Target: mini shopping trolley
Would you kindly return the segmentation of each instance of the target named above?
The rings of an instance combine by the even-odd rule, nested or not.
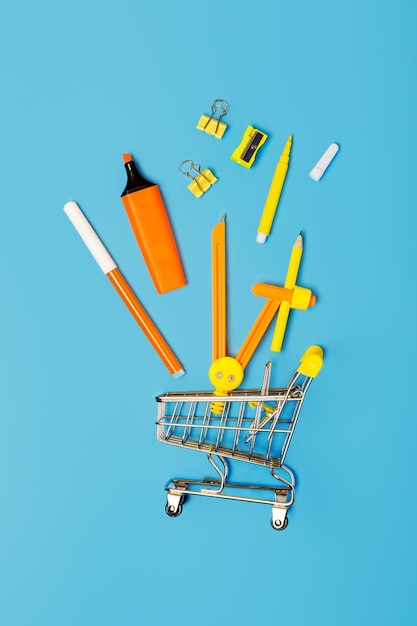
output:
[[[272,505],[271,526],[277,530],[284,530],[288,524],[287,511],[294,502],[295,484],[294,473],[284,462],[307,391],[313,379],[322,368],[323,352],[319,346],[311,346],[303,356],[300,365],[291,376],[285,388],[270,389],[271,361],[266,364],[261,388],[257,390],[234,390],[230,395],[220,396],[209,391],[176,393],[167,393],[158,397],[157,434],[158,441],[206,453],[211,465],[218,474],[218,478],[204,478],[200,480],[177,478],[171,479],[166,487],[167,493],[166,513],[173,518],[182,512],[182,506],[187,496],[205,496]],[[242,461],[266,468],[273,477],[273,485],[263,483],[247,484],[228,482],[229,464],[231,460]]]
[[[266,298],[265,304],[235,357],[226,355],[226,282],[225,219],[213,228],[212,241],[212,362],[209,369],[209,379],[215,391],[167,393],[158,397],[157,436],[159,441],[205,453],[217,474],[217,478],[204,478],[200,480],[174,478],[167,485],[166,513],[172,517],[179,515],[186,496],[198,495],[268,504],[272,505],[271,523],[274,529],[281,530],[287,526],[287,511],[294,501],[295,478],[293,473],[284,462],[307,390],[322,366],[323,352],[319,346],[312,346],[304,353],[299,366],[290,378],[286,388],[270,389],[271,361],[266,365],[260,390],[241,390],[239,387],[244,377],[244,371],[259,343],[278,311],[282,339],[290,308],[306,309],[314,305],[315,299],[310,290],[295,285],[296,272],[292,270],[292,284],[284,288],[262,283],[255,284],[252,289],[254,294]],[[230,460],[241,461],[267,468],[272,476],[272,485],[257,482],[253,484],[232,482],[228,480]],[[301,257],[298,247],[297,264]]]

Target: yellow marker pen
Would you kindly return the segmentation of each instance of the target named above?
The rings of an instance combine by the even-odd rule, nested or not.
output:
[[[292,144],[292,135],[289,135],[287,142],[276,166],[261,218],[258,227],[256,241],[261,244],[265,243],[267,237],[270,233],[287,172],[289,163],[290,152]]]
[[[302,233],[300,233],[297,238],[293,246],[285,280],[284,287],[286,289],[294,289],[296,282],[302,255],[303,247],[303,242]],[[280,352],[282,347],[283,340],[291,306],[291,303],[287,300],[283,300],[279,309],[275,328],[271,345],[271,351]]]

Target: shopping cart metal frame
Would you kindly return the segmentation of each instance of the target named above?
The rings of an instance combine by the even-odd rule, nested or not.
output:
[[[307,391],[321,364],[307,367],[307,374],[301,366],[293,373],[285,388],[270,388],[271,366],[270,360],[265,367],[261,389],[255,390],[236,389],[228,395],[220,396],[210,391],[188,392],[170,392],[157,397],[157,437],[159,441],[205,453],[219,478],[188,479],[184,478],[173,478],[166,484],[167,498],[165,510],[170,517],[177,517],[182,511],[182,506],[187,496],[204,496],[272,505],[271,525],[276,531],[285,529],[288,522],[287,513],[295,499],[295,477],[293,471],[284,463]],[[228,482],[229,462],[235,460],[266,467],[277,484],[258,484]],[[211,410],[216,402],[216,411]]]

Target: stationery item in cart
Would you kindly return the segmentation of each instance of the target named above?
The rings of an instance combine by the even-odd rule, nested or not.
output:
[[[302,233],[300,233],[297,238],[293,246],[287,271],[284,287],[287,289],[294,289],[296,282],[303,250],[303,240]],[[271,347],[271,351],[280,352],[282,347],[285,332],[289,315],[290,308],[294,308],[289,301],[283,301],[279,310],[275,327]]]
[[[181,376],[185,373],[181,364],[167,343],[119,270],[116,264],[94,230],[76,203],[72,201],[65,204],[64,208],[65,212],[101,269],[108,278],[129,310],[170,373],[176,378]]]
[[[217,99],[213,101],[211,108],[211,116],[203,114],[198,121],[196,128],[201,131],[220,139],[222,138],[227,128],[227,124],[221,120],[226,116],[230,107],[226,100],[221,99]],[[218,118],[215,117],[218,112],[219,114]]]
[[[276,166],[261,218],[258,227],[256,241],[261,244],[265,242],[270,233],[277,208],[288,169],[290,154],[292,143],[292,135],[290,135]]]
[[[215,389],[214,395],[218,397],[227,395],[242,383],[244,376],[244,371],[279,308],[284,304],[291,308],[306,309],[315,304],[316,298],[312,294],[311,290],[296,286],[294,279],[292,287],[280,287],[257,283],[253,288],[253,294],[268,298],[266,302],[235,357],[227,356],[226,333],[226,257],[225,222],[224,218],[213,228],[212,237],[212,361],[209,370],[209,379]],[[222,414],[225,400],[213,401],[210,410],[215,414]],[[292,275],[295,269],[296,256],[294,252],[292,259],[291,270],[287,273]]]
[[[232,160],[246,168],[250,168],[253,164],[260,148],[265,142],[268,136],[268,135],[257,129],[252,126],[248,126],[245,131],[241,141],[230,157]]]
[[[223,215],[222,219],[214,228],[212,232],[212,359],[213,361],[226,354],[226,270],[225,215]]]
[[[123,154],[127,176],[127,183],[121,197],[133,231],[157,291],[161,294],[184,286],[186,281],[178,249],[162,197],[158,186],[154,183],[147,181],[139,172],[130,154]]]
[[[179,173],[188,177],[192,181],[187,185],[187,189],[196,197],[199,198],[218,180],[212,172],[206,167],[202,172],[200,164],[195,163],[190,159],[182,161],[178,169]]]
[[[332,143],[327,149],[317,163],[310,172],[309,175],[314,181],[319,181],[328,167],[339,150],[338,144]]]

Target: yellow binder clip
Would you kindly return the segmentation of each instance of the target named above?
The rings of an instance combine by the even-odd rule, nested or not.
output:
[[[195,197],[199,198],[218,180],[211,171],[207,168],[202,171],[200,164],[194,163],[190,158],[181,163],[178,169],[180,174],[185,175],[192,180],[187,186],[187,187]]]
[[[221,120],[227,113],[230,107],[226,100],[217,99],[213,101],[211,108],[211,116],[203,114],[200,118],[196,128],[201,131],[220,139],[222,138],[227,128],[227,124]],[[219,115],[217,119],[215,117],[218,111],[219,109]]]
[[[258,151],[265,142],[268,136],[268,135],[257,129],[252,126],[248,126],[245,131],[240,143],[233,152],[230,158],[234,161],[246,168],[250,168],[253,164]]]

